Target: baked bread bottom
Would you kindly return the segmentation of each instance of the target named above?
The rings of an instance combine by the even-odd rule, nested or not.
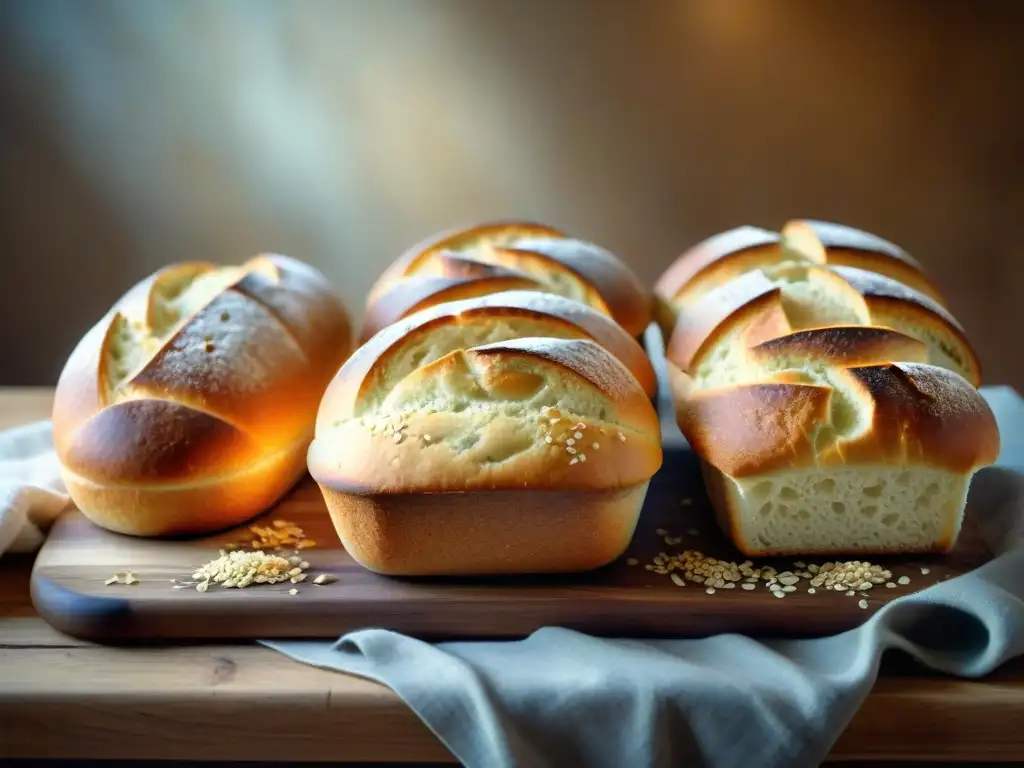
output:
[[[270,508],[288,492],[305,473],[306,450],[311,438],[307,437],[297,444],[231,474],[205,477],[197,482],[163,483],[150,485],[99,483],[83,477],[62,466],[61,471],[64,482],[78,509],[93,523],[115,533],[144,537],[162,537],[207,534],[237,526],[258,516]]]
[[[616,490],[521,490],[445,493],[352,494],[320,486],[336,531],[347,552],[362,566],[377,573],[396,576],[487,575],[574,572],[592,570],[612,562],[624,553],[636,529],[649,481]]]

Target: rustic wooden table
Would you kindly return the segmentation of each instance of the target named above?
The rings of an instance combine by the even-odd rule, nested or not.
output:
[[[55,632],[37,616],[28,597],[32,556],[0,556],[0,758],[116,759],[135,757],[170,760],[227,761],[444,763],[455,759],[394,693],[381,685],[337,673],[310,668],[256,645],[206,645],[121,649],[93,645]],[[1024,658],[1011,662],[984,680],[970,681],[937,677],[896,658],[888,662],[871,695],[836,745],[831,761],[959,761],[1024,762]],[[0,429],[48,416],[52,395],[50,389],[0,389]]]

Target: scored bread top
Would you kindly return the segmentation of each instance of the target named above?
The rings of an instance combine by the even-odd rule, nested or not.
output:
[[[515,290],[534,290],[554,293],[577,300],[598,311],[610,316],[611,312],[597,291],[569,270],[538,253],[486,246],[473,254],[488,261],[463,257],[450,252],[440,252],[423,261],[414,273],[398,282],[368,305],[361,336],[363,342],[383,328],[412,313],[444,302],[483,296],[493,293]]]
[[[835,223],[804,219],[787,222],[781,231],[783,247],[790,251],[804,254],[812,262],[840,267],[852,267],[879,273],[905,284],[944,306],[946,300],[926,276],[922,265],[902,248],[876,235],[848,226]]]
[[[667,268],[655,283],[655,293],[671,304],[683,300],[693,301],[706,291],[698,291],[694,284],[689,295],[684,293],[684,289],[696,282],[703,272],[713,273],[726,272],[715,284],[750,269],[770,262],[778,257],[780,237],[777,233],[757,227],[744,225],[712,236],[690,247]]]
[[[631,269],[620,259],[608,250],[590,242],[574,238],[526,237],[515,241],[512,247],[517,251],[539,255],[538,268],[530,269],[530,274],[555,292],[590,303],[581,296],[575,296],[564,290],[570,286],[564,276],[567,271],[599,295],[606,305],[612,317],[634,337],[640,337],[651,322],[653,310],[651,294]]]
[[[561,237],[564,233],[545,224],[522,220],[508,220],[483,223],[478,225],[453,228],[434,234],[415,244],[398,257],[381,275],[370,289],[366,302],[367,308],[401,279],[416,272],[423,261],[431,259],[433,255],[442,252],[469,252],[483,245],[500,246],[507,245],[519,238],[532,236]]]
[[[390,303],[388,293],[401,281],[417,277],[447,275],[448,271],[442,263],[456,253],[464,258],[506,268],[533,280],[549,291],[576,300],[609,314],[634,337],[639,337],[650,323],[653,311],[650,293],[629,267],[611,252],[593,243],[569,237],[549,227],[521,222],[501,222],[444,233],[433,237],[409,250],[388,267],[372,288],[366,302],[367,315],[375,314],[378,302]],[[390,316],[394,312],[389,308],[382,312]]]
[[[627,369],[603,347],[591,340],[530,337],[453,350],[400,375],[375,377],[355,357],[343,367],[323,400],[308,458],[310,472],[321,486],[352,493],[434,493],[498,490],[615,490],[647,482],[662,464],[659,418],[650,400]]]
[[[887,326],[926,343],[929,362],[957,371],[977,387],[981,380],[980,364],[959,323],[937,302],[905,285],[877,273],[849,267],[828,268],[809,265],[786,265],[747,272],[705,295],[702,299],[681,309],[666,349],[667,358],[682,370],[702,380],[714,370],[742,363],[748,348],[767,339],[803,329],[826,326]]]
[[[848,466],[884,466],[929,467],[966,475],[996,460],[1001,445],[994,415],[979,391],[955,372],[929,364],[900,362],[844,367],[822,355],[814,363],[806,360],[798,367],[774,372],[760,380],[703,390],[693,388],[691,379],[676,369],[671,372],[679,426],[696,452],[708,463],[733,478],[812,468],[826,469]]]
[[[662,300],[677,309],[697,301],[705,295],[730,280],[751,270],[790,263],[803,263],[822,266],[846,266],[869,270],[903,283],[943,305],[945,300],[928,278],[919,263],[899,247],[875,235],[843,225],[811,220],[794,220],[786,223],[781,234],[750,226],[742,226],[708,238],[685,251],[662,275],[656,284],[656,292]]]
[[[86,480],[109,482],[165,484],[221,477],[279,451],[292,450],[310,437],[320,394],[351,349],[351,330],[347,312],[318,270],[289,257],[271,254],[256,257],[239,266],[220,267],[203,263],[182,263],[160,270],[131,288],[74,348],[57,384],[53,414],[55,448],[64,466]]]
[[[656,373],[640,344],[611,319],[579,303],[557,295],[531,291],[510,291],[435,306],[414,314],[383,329],[355,352],[331,383],[324,399],[331,402],[332,418],[349,417],[365,407],[369,399],[378,398],[396,382],[416,369],[454,351],[527,336],[594,340],[622,362],[649,398],[657,392]]]

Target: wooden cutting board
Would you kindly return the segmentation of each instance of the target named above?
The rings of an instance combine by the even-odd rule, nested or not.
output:
[[[806,579],[783,598],[776,598],[762,582],[751,592],[738,587],[708,594],[700,584],[677,585],[667,576],[644,568],[659,554],[693,549],[723,560],[744,561],[716,529],[693,455],[668,423],[665,464],[653,481],[638,528],[628,552],[620,560],[598,571],[570,576],[488,579],[411,579],[380,576],[361,568],[342,549],[315,484],[307,478],[275,509],[251,524],[265,525],[280,519],[297,524],[317,545],[300,553],[311,564],[307,581],[231,589],[212,587],[203,594],[192,587],[176,588],[171,579],[188,579],[197,567],[218,556],[218,549],[245,536],[247,526],[209,538],[169,541],[135,539],[102,531],[74,510],[60,519],[38,556],[32,578],[32,599],[39,613],[56,628],[73,635],[107,643],[171,640],[333,638],[358,628],[387,628],[427,639],[517,638],[550,624],[606,636],[703,636],[727,631],[759,636],[816,636],[857,627],[890,600],[977,567],[991,558],[970,512],[956,552],[946,557],[872,559],[890,569],[894,582],[906,576],[910,582],[888,589],[883,584],[853,595],[819,588],[810,595]],[[139,580],[135,585],[103,584],[114,572],[130,569]],[[310,582],[317,573],[328,573],[338,580],[320,587]],[[790,559],[763,562],[783,571],[794,566]],[[670,546],[659,529],[683,541]]]

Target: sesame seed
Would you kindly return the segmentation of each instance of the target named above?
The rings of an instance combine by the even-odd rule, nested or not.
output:
[[[780,590],[773,592],[774,596],[778,598],[782,598],[786,596],[786,593]]]
[[[677,573],[671,573],[670,577],[673,583],[680,587],[684,587],[685,583],[682,577]]]
[[[288,594],[293,596],[298,594],[298,590],[294,588],[289,590]]]
[[[715,594],[715,590],[716,591],[714,587],[707,587],[705,591],[707,594],[712,595],[710,594]]]
[[[594,450],[598,450],[599,449],[599,445],[597,442],[593,442],[590,447]]]
[[[432,439],[430,435],[429,434],[425,434],[424,433],[423,438],[424,441],[429,443]]]
[[[809,587],[807,591],[810,594],[814,594],[816,593],[816,589],[813,587]]]
[[[921,566],[920,571],[922,575],[927,575],[930,573],[930,569],[926,567],[922,567]]]
[[[566,451],[568,453],[571,455],[577,453],[576,449],[570,446],[567,446]]]
[[[894,588],[898,585],[894,582],[889,581],[884,585],[888,588]]]
[[[624,442],[626,439],[624,434],[620,432],[620,433],[617,434],[617,438],[618,438],[620,442]]]
[[[579,440],[583,439],[583,435],[581,432],[577,431],[573,434],[574,439]]]
[[[549,444],[551,444],[553,441],[552,437],[550,435],[546,435],[548,436],[545,436],[545,442]]]
[[[586,461],[586,455],[581,453],[578,456],[578,458],[581,463],[585,463]]]
[[[910,582],[910,578],[904,575],[905,576],[901,576],[897,579],[897,583],[901,585],[908,585]]]
[[[849,590],[845,592],[845,595],[849,597],[849,596],[853,596],[855,595],[855,591],[853,590]]]
[[[576,439],[570,438],[566,440],[566,444],[567,446],[571,446],[575,444],[575,440]]]
[[[862,599],[858,602],[858,606],[862,609],[867,609],[868,607],[868,602],[866,599]]]
[[[750,590],[754,590],[756,585],[752,583],[744,583],[740,585],[742,589],[750,591]]]

